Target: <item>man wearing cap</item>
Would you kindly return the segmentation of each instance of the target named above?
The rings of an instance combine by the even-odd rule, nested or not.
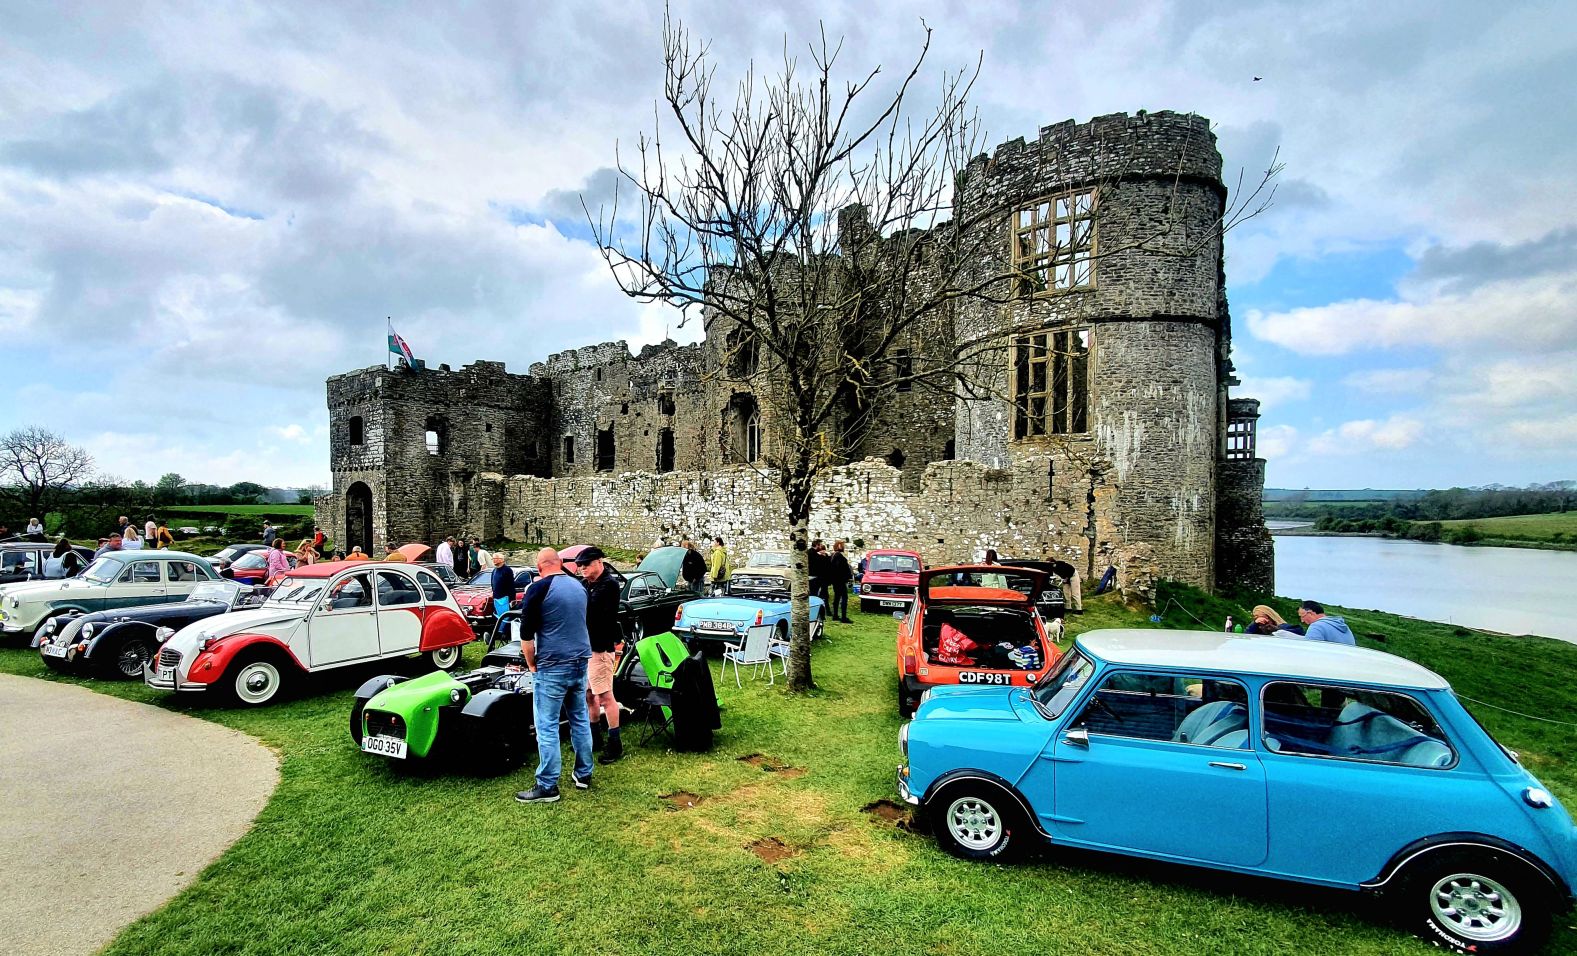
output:
[[[600,735],[599,718],[606,721],[607,737],[599,755],[601,762],[610,763],[623,756],[619,705],[613,691],[613,680],[616,667],[616,645],[623,635],[618,618],[621,588],[617,579],[608,572],[603,553],[599,548],[592,546],[584,549],[576,558],[587,593],[587,626],[591,651],[587,679],[587,704],[594,739]]]
[[[567,709],[575,761],[573,776],[576,789],[589,789],[593,769],[591,735],[586,705],[586,679],[591,650],[587,629],[587,594],[584,587],[564,572],[563,562],[554,548],[542,548],[534,561],[540,575],[523,598],[521,628],[522,652],[527,667],[534,672],[533,704],[539,759],[535,785],[529,790],[516,793],[518,803],[551,803],[560,800],[559,781],[562,767],[559,734],[560,713]]]

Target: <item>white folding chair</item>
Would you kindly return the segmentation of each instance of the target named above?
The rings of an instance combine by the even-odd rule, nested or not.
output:
[[[772,663],[771,644],[774,627],[770,625],[749,626],[743,643],[726,646],[723,652],[723,660],[720,670],[719,679],[729,663],[733,663],[737,686],[742,687],[739,672],[739,664],[745,664],[753,666],[753,679],[759,676],[760,667],[765,664],[769,677],[769,683],[776,683]]]

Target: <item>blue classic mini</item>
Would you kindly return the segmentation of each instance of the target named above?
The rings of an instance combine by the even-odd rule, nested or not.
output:
[[[1577,829],[1563,806],[1465,711],[1442,677],[1405,659],[1364,648],[1205,632],[1107,630],[1088,633],[1034,688],[933,688],[900,735],[899,793],[923,808],[941,847],[967,859],[1000,859],[1038,840],[1387,895],[1410,931],[1462,953],[1521,950],[1538,945],[1577,887]]]

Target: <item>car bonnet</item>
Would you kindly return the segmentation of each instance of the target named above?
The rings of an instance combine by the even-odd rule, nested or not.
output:
[[[276,625],[300,621],[306,616],[306,608],[296,609],[265,606],[261,608],[238,610],[203,619],[183,628],[169,640],[169,646],[183,652],[192,651],[203,638],[217,638]]]
[[[466,686],[444,671],[435,671],[426,675],[397,683],[381,691],[369,700],[365,707],[410,716],[422,707],[448,703],[452,691],[457,688],[464,690]]]

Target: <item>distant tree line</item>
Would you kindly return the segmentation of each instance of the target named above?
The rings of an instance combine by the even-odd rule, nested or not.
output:
[[[1368,501],[1316,502],[1294,496],[1281,501],[1264,503],[1265,515],[1275,518],[1305,518],[1317,521],[1318,530],[1337,530],[1333,528],[1319,528],[1319,519],[1372,525],[1358,530],[1395,532],[1391,529],[1379,526],[1386,518],[1405,523],[1427,522],[1566,512],[1577,508],[1577,482],[1564,481],[1518,488],[1456,488],[1430,491],[1416,498]]]

